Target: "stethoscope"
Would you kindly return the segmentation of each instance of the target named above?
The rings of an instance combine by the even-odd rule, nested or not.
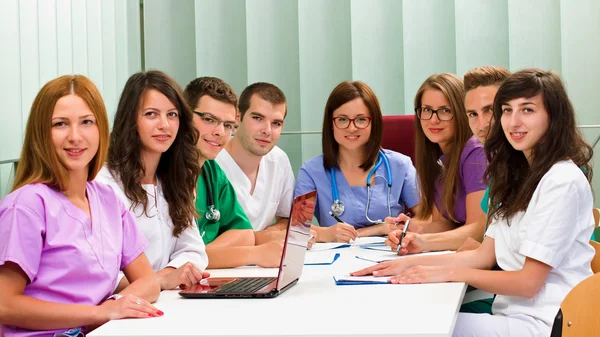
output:
[[[387,178],[386,180],[387,186],[387,200],[388,216],[391,216],[391,205],[390,201],[392,181],[391,172],[388,159],[385,153],[381,150],[379,150],[379,155],[376,163],[369,173],[366,180],[367,194],[367,203],[365,213],[365,218],[372,223],[382,223],[381,219],[375,221],[370,219],[368,215],[371,197],[371,178],[376,172],[383,162],[385,166]],[[332,213],[337,217],[343,214],[346,206],[340,201],[335,174],[334,168],[330,169],[332,189],[332,197],[333,201],[331,208]]]
[[[220,220],[220,211],[215,207],[212,188],[212,185],[208,177],[207,171],[203,165],[201,174],[205,183],[207,191],[207,195],[206,197],[208,206],[207,208],[207,212],[205,213],[205,217],[208,221],[212,222],[216,222]]]

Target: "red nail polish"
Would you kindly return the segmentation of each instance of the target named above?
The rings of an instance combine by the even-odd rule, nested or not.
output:
[[[150,317],[154,317],[154,315],[150,314],[147,315]]]
[[[155,313],[160,316],[164,315],[165,314],[161,311],[159,310]]]

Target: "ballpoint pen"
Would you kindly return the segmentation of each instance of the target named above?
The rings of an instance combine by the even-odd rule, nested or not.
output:
[[[409,226],[410,221],[410,217],[405,223],[399,242],[397,249],[397,253],[399,253],[401,249],[402,245],[402,242],[405,236]]]
[[[340,223],[346,223],[342,220],[332,212],[330,211],[329,213],[334,219]]]

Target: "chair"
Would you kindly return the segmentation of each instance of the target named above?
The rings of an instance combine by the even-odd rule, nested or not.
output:
[[[590,240],[590,245],[594,248],[596,253],[592,261],[591,262],[591,268],[594,274],[600,273],[600,243],[592,240]]]
[[[593,215],[595,224],[595,228],[597,228],[599,226],[600,218],[600,209],[598,208],[593,208]]]
[[[563,300],[553,326],[551,337],[571,337],[594,336],[600,336],[600,299],[600,273],[597,273],[592,276],[584,280],[572,289]]]
[[[414,154],[415,150],[415,126],[414,115],[399,115],[397,116],[383,116],[383,137],[382,148],[389,149],[401,153],[410,157],[414,166],[415,160]]]

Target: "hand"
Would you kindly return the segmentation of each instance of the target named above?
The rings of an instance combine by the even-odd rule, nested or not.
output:
[[[406,269],[390,279],[390,282],[396,284],[404,284],[427,283],[439,283],[451,281],[456,268],[453,266],[414,266],[414,267]]]
[[[410,222],[408,230],[410,232],[420,233],[420,234],[424,233],[424,228],[420,221],[413,218],[410,218],[407,214],[402,213],[395,217],[385,217],[385,223],[389,225],[390,231],[399,230],[403,230],[405,222],[410,219]]]
[[[379,276],[388,276],[395,275],[399,273],[408,267],[410,267],[406,265],[406,260],[402,259],[396,259],[398,260],[386,261],[373,266],[356,271],[351,273],[351,276],[364,276],[368,275]]]
[[[357,230],[352,226],[348,224],[344,223],[338,223],[332,226],[324,228],[321,232],[318,239],[322,242],[343,242],[348,243],[352,240],[354,240],[359,237]]]
[[[283,249],[283,240],[278,241],[273,241],[263,244],[256,246],[257,252],[256,251],[257,260],[255,264],[261,267],[268,268],[280,267],[282,253]]]
[[[191,262],[187,262],[177,269],[169,268],[171,271],[164,274],[160,276],[161,290],[169,290],[177,288],[178,286],[182,289],[185,289],[197,284],[204,278],[208,278],[210,275],[208,272],[202,271],[194,266]]]
[[[399,255],[414,254],[420,253],[423,251],[424,243],[421,234],[415,233],[407,232],[402,242],[402,247],[398,253]],[[402,233],[401,229],[388,233],[388,238],[385,242],[386,245],[390,246],[392,251],[397,251],[398,246]]]
[[[308,249],[311,249],[316,242],[317,238],[317,234],[318,235],[316,230],[310,229],[311,237],[308,242]]]
[[[482,244],[471,237],[468,237],[465,241],[457,250],[457,252],[464,251],[472,250],[476,250]]]
[[[162,316],[164,313],[156,308],[147,301],[130,294],[124,295],[120,298],[115,300],[111,299],[105,301],[98,306],[100,313],[99,312],[102,322],[125,318],[142,318]]]

